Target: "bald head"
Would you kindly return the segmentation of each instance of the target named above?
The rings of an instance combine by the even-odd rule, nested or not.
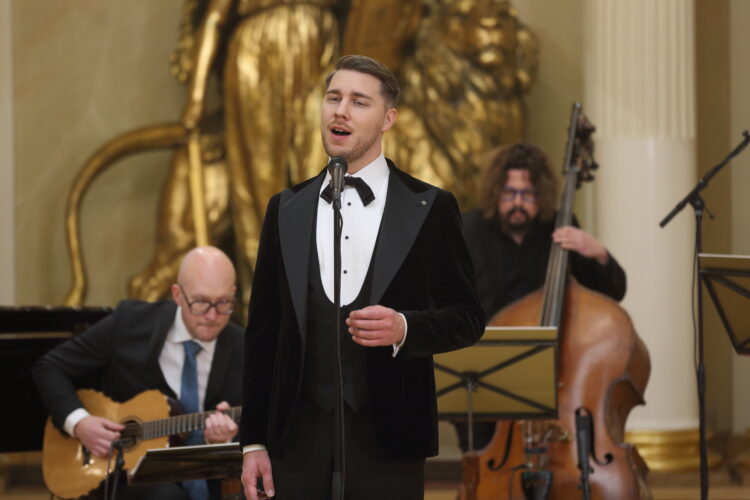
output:
[[[215,304],[222,302],[233,302],[235,294],[235,271],[232,263],[225,253],[215,247],[205,246],[193,249],[186,254],[181,263],[178,274],[178,282],[172,286],[172,295],[174,300],[180,307],[183,320],[190,334],[195,338],[206,341],[214,340],[224,328],[229,320],[229,314],[220,314],[216,307],[211,307],[203,314],[196,314],[191,311],[190,304],[200,301]]]
[[[216,281],[228,283],[232,287],[234,287],[235,281],[235,272],[234,267],[231,261],[224,252],[215,247],[209,246],[204,246],[195,248],[188,252],[183,259],[180,266],[178,274],[178,283],[186,286],[205,281]]]

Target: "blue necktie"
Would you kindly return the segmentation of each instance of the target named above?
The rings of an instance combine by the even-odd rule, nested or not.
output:
[[[185,355],[181,380],[180,397],[180,401],[186,413],[198,413],[200,410],[199,405],[198,384],[196,354],[201,350],[201,346],[194,341],[190,340],[183,343]],[[195,480],[191,481],[182,481],[183,486],[192,500],[205,500],[209,498],[207,484],[205,480]],[[194,431],[190,432],[186,440],[186,445],[199,445],[203,443],[203,431]]]

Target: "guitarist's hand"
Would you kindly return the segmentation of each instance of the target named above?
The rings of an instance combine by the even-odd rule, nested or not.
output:
[[[112,442],[120,437],[120,431],[124,429],[123,425],[117,423],[102,417],[89,415],[77,423],[73,431],[76,438],[97,457],[106,457],[110,450]]]
[[[244,453],[243,458],[243,464],[241,478],[244,489],[246,500],[261,500],[274,497],[274,491],[270,458],[266,450],[257,450]],[[262,479],[263,489],[265,493],[258,491],[258,479]]]
[[[238,426],[230,416],[220,412],[230,409],[230,405],[225,401],[223,401],[216,406],[217,413],[213,413],[206,419],[205,424],[204,438],[207,444],[224,443],[230,442],[238,432]]]

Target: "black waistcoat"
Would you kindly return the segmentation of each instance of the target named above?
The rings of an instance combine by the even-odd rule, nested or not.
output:
[[[317,246],[313,240],[311,256],[308,297],[308,328],[306,344],[302,390],[303,395],[321,408],[331,411],[335,403],[335,362],[336,358],[334,341],[336,316],[334,304],[326,295],[321,281],[317,250]],[[352,339],[345,321],[351,311],[365,307],[370,293],[371,286],[373,254],[365,279],[357,297],[349,304],[342,307],[339,319],[341,323],[341,349],[344,399],[353,410],[358,411],[366,407],[368,402],[366,366],[366,347],[356,344]]]

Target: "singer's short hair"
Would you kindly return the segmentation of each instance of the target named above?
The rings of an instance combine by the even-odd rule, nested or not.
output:
[[[481,206],[484,217],[490,219],[498,215],[498,201],[502,190],[507,182],[509,170],[516,169],[529,171],[530,180],[536,192],[536,200],[540,220],[545,221],[549,220],[555,215],[558,186],[557,178],[551,169],[544,153],[537,147],[528,143],[517,143],[499,147],[490,151],[487,158],[481,196]]]
[[[336,71],[341,70],[348,70],[355,71],[371,75],[381,81],[381,94],[385,101],[388,108],[396,107],[398,103],[400,95],[400,87],[397,79],[390,69],[382,63],[370,57],[359,55],[348,55],[340,58],[337,62],[334,70],[327,77],[325,82],[327,90]]]

